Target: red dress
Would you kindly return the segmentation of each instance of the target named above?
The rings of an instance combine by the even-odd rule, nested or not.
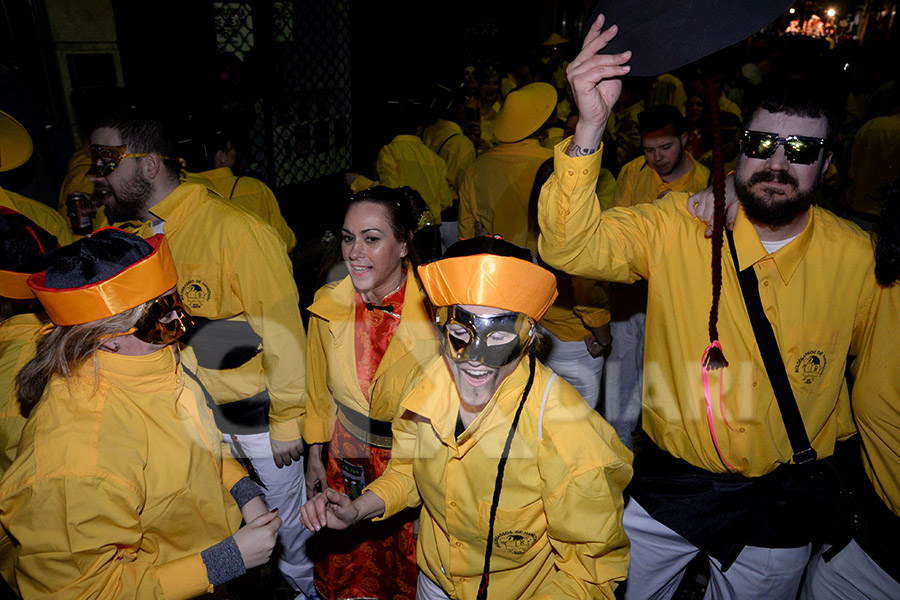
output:
[[[406,511],[384,521],[363,521],[344,531],[329,530],[326,535],[316,536],[315,582],[318,593],[327,600],[360,599],[397,600],[415,600],[417,572],[415,550],[414,521],[418,511]],[[370,402],[369,389],[373,377],[399,324],[406,287],[405,283],[402,288],[384,299],[383,305],[393,305],[396,317],[380,310],[367,310],[361,296],[357,293],[355,308],[355,351],[358,380],[364,397]],[[348,470],[359,469],[364,475],[365,483],[371,482],[383,473],[390,458],[390,450],[372,446],[354,436],[338,420],[330,442],[326,469],[328,486],[349,495],[345,479]]]

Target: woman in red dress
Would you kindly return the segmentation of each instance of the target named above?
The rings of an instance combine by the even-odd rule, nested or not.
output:
[[[310,447],[306,481],[309,496],[328,486],[354,498],[384,471],[391,454],[391,425],[399,400],[399,391],[412,368],[438,355],[438,344],[424,306],[424,293],[414,274],[417,261],[412,237],[423,220],[424,204],[417,192],[409,188],[373,187],[352,197],[343,223],[341,248],[350,276],[320,288],[310,309],[307,352],[308,403],[303,435]],[[417,513],[407,512],[381,523],[363,523],[344,532],[325,531],[314,539],[315,581],[318,593],[327,600],[370,598],[389,600],[414,600],[416,593],[416,569],[414,525]]]

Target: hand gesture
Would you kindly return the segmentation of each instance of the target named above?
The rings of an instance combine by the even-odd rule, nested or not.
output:
[[[612,55],[598,54],[616,35],[618,28],[614,25],[604,31],[603,27],[605,19],[601,13],[591,27],[585,38],[580,52],[567,68],[567,77],[573,92],[579,115],[574,142],[584,148],[590,148],[595,151],[601,138],[612,109],[620,96],[622,84],[618,78],[628,73],[631,68],[623,64],[631,58],[631,52]],[[596,141],[581,139],[586,134]],[[579,137],[579,129],[583,135]]]
[[[262,515],[240,528],[233,536],[241,554],[246,570],[267,563],[277,539],[277,533],[282,523],[276,508],[272,511]]]
[[[348,496],[331,488],[327,488],[322,492],[318,493],[314,497],[301,507],[301,520],[305,527],[312,531],[318,531],[325,527],[337,530],[343,530],[356,522],[359,516],[358,511]]]
[[[707,224],[705,237],[709,239],[712,235],[714,211],[714,196],[712,186],[689,197],[687,205],[688,210],[691,215]],[[738,210],[738,201],[734,185],[734,175],[728,175],[725,179],[725,188],[726,226],[728,230],[733,230]]]

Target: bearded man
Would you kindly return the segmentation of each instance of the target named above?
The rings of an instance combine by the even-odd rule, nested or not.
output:
[[[805,453],[821,461],[854,434],[845,371],[848,354],[855,354],[871,327],[875,287],[871,242],[858,227],[811,203],[831,158],[832,122],[827,105],[809,81],[767,87],[745,113],[749,116],[735,179],[740,201],[732,234],[723,244],[721,224],[716,227],[719,247],[705,238],[706,225],[691,216],[686,193],[671,193],[653,203],[602,211],[594,192],[600,165],[600,141],[632,53],[600,54],[617,31],[602,29],[602,18],[594,23],[568,73],[580,117],[574,136],[556,147],[555,173],[543,188],[539,206],[540,254],[549,265],[581,277],[622,282],[649,280],[641,424],[646,439],[637,452],[624,525],[633,547],[625,598],[672,598],[688,564],[700,551],[710,558],[709,598],[794,599],[815,537],[832,523],[808,518],[817,508],[802,485],[792,488],[799,463],[763,359],[782,369],[812,449]],[[762,312],[774,334],[776,349],[760,351],[737,273],[757,278],[747,289],[757,288]]]

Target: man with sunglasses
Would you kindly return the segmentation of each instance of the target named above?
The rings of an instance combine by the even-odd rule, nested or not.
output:
[[[268,505],[278,508],[285,524],[280,534],[279,570],[298,593],[312,593],[312,565],[305,553],[305,543],[310,534],[299,522],[299,508],[305,496],[300,414],[305,390],[305,334],[299,310],[299,297],[284,243],[272,227],[233,205],[199,182],[179,179],[180,166],[168,127],[153,114],[134,109],[113,114],[101,120],[90,135],[91,166],[88,175],[110,221],[145,237],[158,233],[165,233],[178,271],[178,292],[188,313],[198,322],[182,341],[194,350],[199,366],[197,375],[204,384],[219,426],[234,455],[246,462],[265,487]]]
[[[642,406],[644,441],[638,447],[624,524],[633,548],[625,598],[671,598],[689,562],[701,552],[709,559],[708,598],[795,599],[808,558],[813,535],[826,532],[833,522],[806,518],[816,507],[806,499],[806,487],[792,493],[794,452],[762,354],[780,368],[796,400],[801,423],[819,460],[831,456],[854,431],[845,376],[848,353],[854,353],[872,327],[871,307],[875,293],[870,241],[856,226],[810,204],[831,158],[829,110],[809,81],[764,88],[759,103],[747,107],[744,139],[735,179],[740,201],[732,240],[722,243],[719,257],[705,235],[707,226],[689,213],[686,193],[672,193],[650,204],[601,211],[593,192],[600,165],[600,142],[611,107],[617,99],[631,53],[600,54],[615,35],[599,18],[587,35],[583,49],[568,69],[581,119],[573,137],[556,147],[556,172],[544,187],[539,206],[541,256],[551,265],[579,276],[622,282],[649,280]],[[771,324],[778,348],[761,353],[738,278],[738,269],[754,274],[763,314]]]

